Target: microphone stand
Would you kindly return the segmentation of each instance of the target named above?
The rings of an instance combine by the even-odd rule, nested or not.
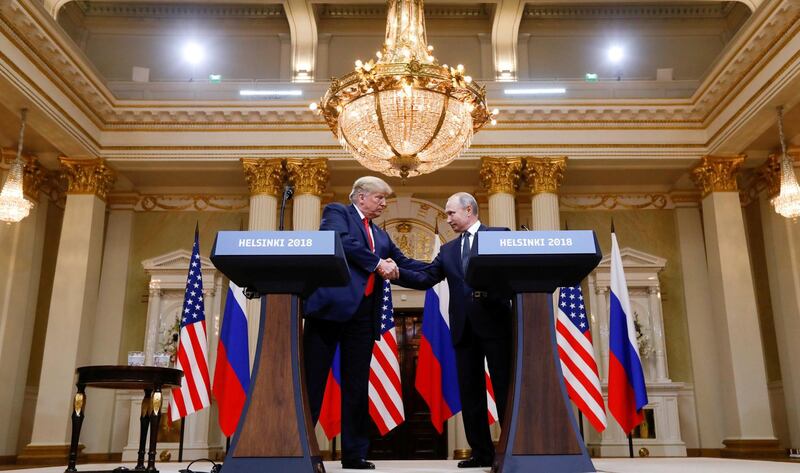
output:
[[[292,185],[285,185],[280,209],[279,220],[279,226],[278,230],[283,232],[284,228],[284,220],[285,208],[287,201],[291,199],[293,195],[294,191]]]

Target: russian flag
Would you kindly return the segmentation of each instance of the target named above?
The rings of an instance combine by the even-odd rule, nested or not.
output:
[[[443,430],[443,423],[461,410],[455,355],[449,327],[449,290],[447,281],[443,280],[435,286],[427,290],[424,304],[421,334],[415,383],[415,387],[429,407],[431,414],[431,422],[440,434]],[[441,244],[437,233],[433,253],[434,258],[438,255]]]
[[[639,354],[636,334],[620,252],[612,224],[611,276],[609,344],[610,348],[608,387],[608,409],[627,435],[644,420],[642,409],[648,402],[642,364]]]
[[[245,309],[245,298],[240,288],[230,281],[222,323],[216,359],[215,374],[212,390],[218,404],[220,428],[226,437],[230,437],[235,431],[245,403],[250,381],[247,319]]]
[[[327,381],[318,422],[324,431],[327,438],[332,439],[340,433],[341,429],[341,381],[340,358],[340,350],[338,345],[337,347]]]

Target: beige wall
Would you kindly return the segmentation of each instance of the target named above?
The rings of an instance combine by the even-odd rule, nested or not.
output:
[[[629,247],[668,259],[666,266],[660,276],[665,337],[667,345],[667,358],[670,378],[677,382],[692,382],[692,376],[688,334],[683,291],[682,271],[673,210],[612,211],[567,211],[561,210],[562,229],[566,221],[571,230],[588,229],[596,232],[604,256],[610,252],[610,225],[613,217],[617,238],[621,248]]]
[[[149,278],[142,267],[141,261],[179,249],[191,250],[195,225],[199,223],[200,249],[201,256],[209,257],[217,230],[237,230],[241,227],[247,228],[248,213],[216,212],[138,212],[134,214],[133,232],[130,265],[128,271],[128,285],[126,293],[120,361],[124,360],[128,351],[143,350],[147,312],[147,299]]]

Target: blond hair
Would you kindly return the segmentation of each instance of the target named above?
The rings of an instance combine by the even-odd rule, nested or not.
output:
[[[391,187],[383,179],[373,176],[364,176],[359,178],[354,182],[352,190],[349,196],[350,201],[356,203],[356,196],[359,194],[366,194],[379,192],[389,195],[393,192]]]

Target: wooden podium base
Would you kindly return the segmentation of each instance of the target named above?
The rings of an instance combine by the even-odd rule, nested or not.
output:
[[[258,348],[247,402],[222,468],[224,473],[260,473],[271,472],[294,473],[321,473],[325,472],[305,399],[306,391],[302,381],[301,370],[303,365],[300,332],[299,303],[297,296],[285,294],[270,294],[262,298]]]
[[[524,293],[516,296],[516,352],[507,411],[492,473],[580,473],[596,471],[588,455],[576,424],[563,381],[557,350],[552,302],[552,294]]]

